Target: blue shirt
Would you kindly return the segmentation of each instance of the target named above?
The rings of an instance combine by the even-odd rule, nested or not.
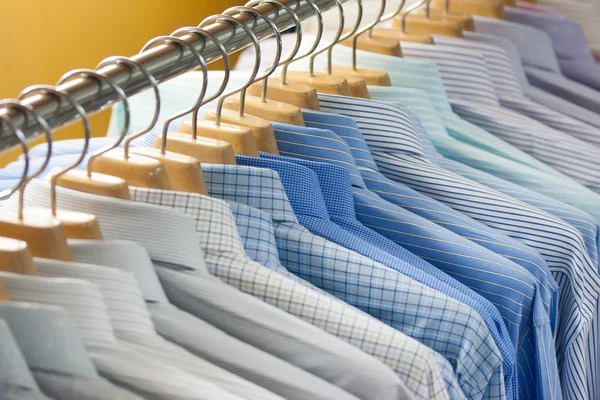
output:
[[[534,277],[521,267],[433,223],[415,215],[385,200],[368,190],[348,145],[333,132],[321,129],[292,127],[274,124],[280,154],[318,161],[328,161],[347,168],[352,180],[356,215],[362,223],[406,248],[478,292],[492,302],[503,316],[516,349],[523,379],[519,379],[522,396],[532,395],[538,389],[542,390],[540,399],[560,395],[556,366],[546,363],[547,357],[554,358],[554,345],[548,317],[545,310],[541,294]],[[520,341],[525,335],[532,335],[530,340]],[[507,296],[507,290],[514,292]]]

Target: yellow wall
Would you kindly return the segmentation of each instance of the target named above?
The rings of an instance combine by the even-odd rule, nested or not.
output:
[[[0,98],[16,97],[24,87],[34,84],[55,84],[63,73],[76,68],[93,68],[105,57],[113,55],[134,55],[152,37],[168,34],[179,27],[199,24],[202,19],[211,14],[218,13],[231,6],[244,4],[241,0],[38,0],[3,1],[0,19]],[[110,110],[92,116],[93,131],[96,136],[104,135],[109,122]],[[79,137],[82,133],[80,126],[74,125],[57,132],[53,137],[60,139]],[[0,155],[0,167],[14,160],[19,152],[15,149]],[[211,67],[218,68],[220,64],[215,62]]]

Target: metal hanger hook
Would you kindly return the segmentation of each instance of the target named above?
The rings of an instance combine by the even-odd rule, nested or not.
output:
[[[201,105],[207,90],[208,80],[208,72],[205,60],[198,50],[191,44],[176,36],[160,36],[151,40],[145,44],[141,51],[142,52],[158,44],[177,44],[181,50],[181,57],[183,57],[185,47],[187,47],[195,57],[199,64],[202,70],[203,76],[202,86],[198,97],[194,105],[170,117],[164,122],[162,131],[161,154],[166,154],[168,128],[170,123],[176,119],[181,117],[198,109]],[[192,122],[193,130],[192,134],[195,140],[196,136],[196,118],[194,118]]]
[[[341,0],[334,0],[336,7],[338,11],[338,29],[332,42],[331,43],[316,51],[312,54],[310,58],[309,69],[310,76],[314,76],[314,63],[317,56],[330,49],[337,44],[343,32],[345,21],[345,15],[342,4]],[[331,75],[331,63],[329,63],[328,68],[328,74]]]
[[[291,63],[298,61],[305,58],[309,56],[313,53],[320,43],[323,34],[324,28],[323,16],[320,10],[312,0],[305,0],[308,5],[312,8],[317,18],[317,34],[315,40],[308,51],[300,56],[297,57],[283,66],[282,75],[282,82],[286,82],[287,71]],[[309,74],[313,75],[314,71],[314,67]],[[297,1],[297,6],[299,3]]]
[[[261,59],[261,54],[260,45],[257,36],[243,23],[228,15],[221,14],[217,14],[207,18],[200,23],[199,27],[201,28],[209,24],[216,22],[227,22],[234,26],[234,32],[231,37],[234,37],[238,26],[242,28],[250,38],[255,49],[255,62],[253,70],[248,81],[242,86],[222,95],[221,96],[218,101],[216,111],[215,122],[216,126],[220,126],[223,105],[226,98],[238,93],[245,94],[245,90],[254,82],[259,71]],[[240,106],[240,114],[243,115],[243,97]]]
[[[127,96],[122,88],[114,83],[112,80],[92,69],[77,69],[64,74],[57,84],[59,85],[75,78],[93,78],[98,82],[100,92],[102,89],[102,82],[106,82],[115,92],[123,103],[125,112],[125,120],[120,134],[116,142],[101,149],[95,152],[89,157],[86,169],[87,175],[90,179],[92,174],[92,167],[94,159],[103,154],[119,146],[125,137],[129,128],[130,122],[130,108]]]
[[[61,100],[66,100],[73,109],[80,117],[84,127],[84,145],[80,155],[76,161],[52,176],[51,180],[50,195],[52,216],[56,216],[56,186],[59,178],[70,170],[78,166],[84,159],[87,153],[88,148],[91,135],[91,128],[86,110],[80,104],[75,102],[69,94],[50,85],[35,85],[25,88],[19,98],[24,98],[36,94],[50,94]],[[47,154],[51,157],[50,153]]]
[[[235,6],[237,7],[232,7],[224,11],[223,14],[228,15],[232,15],[235,13],[247,13],[253,15],[256,22],[258,17],[262,18],[269,26],[275,35],[276,45],[276,53],[272,64],[266,69],[264,74],[256,78],[252,83],[258,82],[262,80],[266,80],[276,69],[281,59],[282,49],[282,42],[281,35],[275,23],[263,14],[247,6]],[[240,97],[240,104],[239,113],[240,117],[244,117],[245,100],[247,89],[247,87],[242,90]]]
[[[405,33],[406,23],[406,19],[409,14],[414,11],[426,4],[429,5],[430,0],[423,0],[421,1],[410,6],[409,6],[403,14],[401,24],[401,29],[402,33]],[[429,17],[428,14],[427,17]]]
[[[23,219],[23,194],[28,175],[30,162],[29,155],[29,150],[26,138],[22,130],[18,128],[8,116],[4,115],[0,115],[0,119],[9,126],[13,133],[17,138],[20,143],[25,159],[25,163],[22,176],[18,183],[11,189],[9,193],[0,197],[0,201],[9,197],[18,190],[19,192],[18,218],[21,222]]]
[[[132,141],[150,131],[155,125],[158,120],[159,114],[160,114],[161,102],[160,92],[158,86],[158,81],[148,71],[143,65],[134,61],[127,57],[121,56],[111,56],[100,62],[96,68],[97,70],[111,64],[121,64],[126,65],[131,72],[131,67],[139,69],[150,83],[154,92],[155,98],[155,109],[152,120],[148,126],[140,131],[129,136],[125,139],[124,146],[124,157],[127,161],[129,157],[129,148]]]

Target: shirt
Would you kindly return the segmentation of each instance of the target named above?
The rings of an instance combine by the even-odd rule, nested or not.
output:
[[[561,72],[568,78],[579,82],[596,89],[600,89],[600,69],[596,63],[591,52],[581,25],[575,21],[551,15],[543,15],[538,13],[511,7],[505,7],[506,17],[510,21],[524,24],[532,26],[542,30],[549,34],[552,40],[552,44],[558,60]]]
[[[530,84],[590,110],[596,112],[600,111],[600,93],[585,85],[567,78],[561,74],[560,67],[553,48],[550,36],[542,30],[523,24],[482,17],[474,17],[475,31],[504,37],[510,39],[517,47],[524,63],[528,79]]]
[[[175,366],[179,368],[225,389],[230,392],[247,399],[269,399],[278,400],[282,398],[217,366],[190,353],[186,350],[164,339],[157,334],[140,288],[133,274],[115,269],[91,264],[59,262],[52,260],[39,259],[36,263],[40,276],[55,277],[66,277],[84,280],[96,284],[102,292],[105,304],[117,337],[139,351],[151,355],[165,364]],[[354,396],[342,396],[338,398],[356,399]]]
[[[473,315],[473,321],[482,321],[473,311],[447,298],[439,307],[457,306],[465,310],[458,313],[449,310],[438,315],[436,308],[422,308],[418,312],[411,306],[416,292],[419,299],[436,302],[439,294],[371,260],[348,251],[320,237],[313,235],[305,228],[299,225],[277,173],[269,170],[239,166],[207,165],[204,171],[208,190],[213,196],[246,203],[270,213],[273,218],[280,256],[285,266],[292,272],[344,300],[351,303],[391,325],[405,331],[400,324],[413,324],[413,319],[429,319],[426,312],[432,312],[435,317],[428,324],[438,324],[434,321],[443,315],[454,328],[457,335],[465,329],[460,327],[464,322],[460,316],[465,312]],[[449,351],[455,354],[453,348],[463,346],[471,347],[469,340],[464,341],[458,337],[446,337],[445,332],[436,332],[437,338],[434,349],[440,348],[438,344],[450,340],[456,344],[444,346],[445,354],[457,368],[463,368]],[[459,375],[459,379],[472,379],[473,383],[468,387],[472,387],[481,379],[466,372]],[[420,331],[424,341],[433,331],[428,329],[427,334],[416,326],[411,334],[414,338]],[[383,309],[380,297],[381,290],[390,295],[387,303]],[[478,351],[464,350],[463,354],[479,358]],[[412,318],[400,318],[405,313],[414,314]],[[483,390],[487,386],[487,382],[476,384]],[[362,281],[369,285],[359,285],[359,278],[364,275]],[[484,325],[480,330],[489,331]],[[480,370],[477,375],[485,372]],[[427,344],[431,343],[427,338]]]
[[[481,53],[489,70],[491,80],[501,105],[511,109],[579,139],[600,146],[600,129],[561,113],[541,104],[536,103],[526,96],[515,75],[507,54],[503,49],[495,45],[473,41],[462,40],[457,38],[440,37],[436,36],[436,44],[443,44],[448,47],[465,48],[474,50]],[[480,35],[472,32],[467,37]]]
[[[409,43],[404,46],[403,54],[408,57],[434,62],[440,71],[455,111],[464,118],[494,134],[585,185],[595,191],[600,191],[600,168],[593,160],[600,156],[600,149],[560,131],[556,130],[501,106],[490,77],[486,63],[480,52],[437,45],[433,46],[416,43]],[[469,74],[464,69],[468,68]]]
[[[275,130],[281,154],[335,163],[348,169],[353,180],[354,203],[357,216],[360,221],[410,250],[481,294],[493,303],[498,308],[504,319],[517,351],[518,359],[521,365],[527,363],[532,372],[536,369],[530,364],[535,358],[533,348],[519,348],[518,344],[520,335],[532,333],[529,327],[533,322],[524,322],[524,319],[535,318],[536,323],[546,324],[537,335],[537,344],[538,354],[543,354],[547,345],[552,346],[550,327],[547,315],[533,276],[517,265],[449,231],[386,201],[367,189],[369,180],[362,181],[363,170],[359,169],[346,143],[331,131],[313,128],[281,129],[277,126]],[[515,304],[505,302],[503,292],[509,288],[516,290],[514,300],[521,296],[522,305],[516,310]],[[494,265],[508,265],[493,272],[499,281],[490,282],[488,273],[482,274],[478,279],[476,271],[491,271]],[[533,286],[524,285],[519,290],[511,281],[518,275]],[[432,207],[430,203],[424,203],[419,208],[427,209]],[[511,276],[504,275],[505,268],[510,268]],[[501,292],[495,285],[502,286]],[[489,262],[479,262],[484,259]],[[536,308],[533,314],[528,314]],[[537,303],[533,309],[533,303]]]
[[[162,207],[104,197],[57,187],[58,204],[73,210],[93,212],[99,219],[105,239],[132,240],[146,248],[152,259],[166,294],[173,304],[253,346],[260,348],[306,370],[351,393],[367,393],[356,397],[401,398],[404,386],[394,373],[376,360],[350,345],[301,320],[232,287],[208,273],[204,249],[199,246],[200,241],[195,222],[182,213]],[[384,348],[375,347],[388,337],[382,332],[370,330],[372,323],[360,315],[353,319],[352,310],[338,308],[324,309],[322,313],[310,307],[310,297],[301,298],[290,296],[285,305],[306,313],[340,337],[360,343],[373,354],[380,354],[391,359],[397,355],[389,346]],[[36,180],[28,186],[26,204],[48,207],[48,183]],[[425,359],[419,366],[423,376],[414,373],[411,378],[419,382],[439,376],[434,368],[423,370],[429,361]],[[318,355],[318,363],[313,355],[307,360],[305,354]],[[7,201],[7,206],[14,207],[12,198]],[[289,303],[296,298],[302,303]],[[162,226],[158,232],[155,226]],[[278,291],[280,297],[284,291]]]
[[[4,285],[9,297],[18,301],[24,301],[61,306],[71,315],[77,325],[77,329],[86,345],[88,353],[101,374],[111,381],[144,397],[155,399],[225,399],[238,400],[242,398],[234,395],[207,381],[202,380],[178,368],[165,364],[155,357],[138,352],[135,348],[117,340],[103,301],[102,295],[98,287],[86,281],[64,278],[42,278],[34,276],[27,276],[5,272],[0,274],[0,279]]]
[[[108,266],[133,273],[146,300],[146,304],[158,333],[170,341],[184,347],[193,353],[240,376],[288,399],[304,399],[308,397],[323,400],[351,396],[340,389],[309,373],[267,353],[255,348],[228,335],[224,332],[191,315],[176,308],[169,303],[157,276],[149,256],[144,248],[132,242],[126,241],[116,241],[70,240],[69,244],[75,261]]]
[[[84,345],[73,321],[66,311],[58,307],[28,303],[10,302],[0,305],[0,317],[10,325],[11,330],[16,333],[15,339],[36,380],[43,392],[58,400],[62,399],[129,400],[142,400],[138,396],[114,385],[99,376],[87,353]],[[44,340],[39,337],[39,326],[44,326]]]
[[[297,217],[299,222],[313,233],[383,264],[395,270],[401,270],[405,263],[401,260],[364,241],[330,221],[316,174],[312,171],[302,166],[282,161],[276,156],[271,156],[270,159],[238,156],[238,164],[272,169],[277,172],[281,179],[284,189]],[[505,329],[499,333],[491,315],[493,307],[488,311],[478,306],[478,311],[487,317],[486,323],[497,345],[501,348],[500,352],[508,369],[509,386],[516,383],[514,366],[515,362],[514,349],[511,344]],[[412,334],[413,327],[403,328],[399,325],[392,325],[415,338],[421,338]],[[502,324],[499,313],[494,309],[497,324]],[[425,339],[419,340],[433,348],[429,341]],[[490,386],[488,390],[493,394],[494,387]]]
[[[40,390],[30,371],[28,366],[8,326],[4,320],[0,319],[0,393],[6,397],[9,393],[12,398],[19,398],[12,393],[21,395],[25,398],[42,400],[47,399]]]

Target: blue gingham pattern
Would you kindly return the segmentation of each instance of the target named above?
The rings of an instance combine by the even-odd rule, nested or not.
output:
[[[419,398],[449,398],[432,353],[409,338],[345,304],[311,290],[268,269],[250,259],[245,253],[237,228],[236,222],[226,202],[195,194],[142,188],[131,188],[132,200],[175,209],[186,214],[194,219],[199,239],[206,252],[205,261],[210,272],[235,287],[306,321],[330,333],[372,355],[394,369],[410,390]],[[293,213],[290,207],[285,207],[287,199],[283,196],[280,200],[281,213]],[[226,179],[214,184],[218,188],[231,188]]]
[[[358,220],[423,258],[481,294],[493,303],[503,316],[516,349],[521,371],[520,381],[522,393],[548,390],[548,396],[560,395],[556,366],[546,362],[548,356],[554,359],[554,347],[550,325],[541,295],[543,291],[542,285],[525,269],[494,253],[427,220],[384,200],[376,194],[368,190],[362,179],[365,167],[357,165],[350,149],[344,141],[332,132],[324,129],[284,126],[275,123],[275,132],[281,154],[318,161],[327,161],[344,167],[349,170],[353,185],[355,209]],[[411,196],[412,206],[425,210],[436,210],[436,203],[431,200],[418,202],[423,196]],[[506,301],[506,290],[512,290],[511,301]],[[531,340],[520,341],[521,335],[531,335]],[[307,112],[307,124],[311,120]]]
[[[271,169],[278,172],[289,200],[301,224],[313,233],[367,257],[420,282],[430,287],[429,282],[437,290],[458,300],[472,308],[482,316],[502,356],[505,379],[508,394],[506,398],[512,398],[516,392],[516,356],[507,331],[503,324],[501,316],[497,309],[490,303],[484,300],[480,303],[476,300],[432,277],[421,279],[425,274],[420,274],[400,259],[363,240],[359,237],[344,229],[331,221],[320,186],[318,177],[315,172],[291,161],[289,157],[265,155],[261,158],[237,156],[238,164]],[[317,163],[321,166],[336,168],[332,165]],[[322,172],[335,174],[336,170],[327,170]],[[338,193],[338,197],[343,197],[342,193]]]
[[[391,325],[406,332],[434,349],[438,349],[453,363],[462,389],[468,391],[467,397],[482,398],[492,378],[496,378],[497,394],[503,384],[501,360],[487,328],[475,311],[449,298],[399,274],[369,259],[347,250],[311,233],[298,223],[278,175],[275,171],[240,166],[206,165],[204,171],[209,193],[215,197],[245,203],[269,213],[273,219],[281,260],[288,270]],[[480,360],[483,352],[491,359],[497,358],[498,364],[489,369],[487,362],[476,371],[472,370],[479,362],[473,363],[472,357]],[[431,328],[422,331],[423,326],[437,326],[442,323],[444,328],[440,330]],[[470,314],[468,325],[475,324],[473,328],[465,326],[464,313]],[[456,351],[466,345],[458,359]],[[414,324],[418,320],[424,320],[420,328]],[[470,348],[476,341],[478,349]],[[465,334],[472,339],[460,338]],[[464,356],[472,360],[465,363]]]

